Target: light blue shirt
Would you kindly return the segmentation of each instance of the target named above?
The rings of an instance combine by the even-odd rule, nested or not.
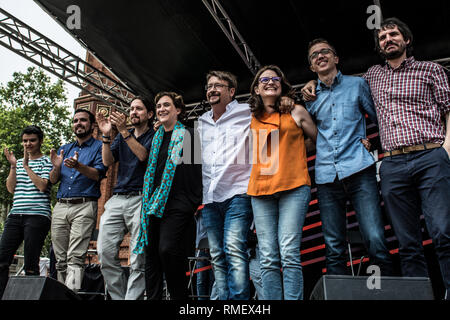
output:
[[[341,180],[370,166],[375,162],[374,158],[365,148],[360,140],[366,137],[366,131],[365,112],[373,122],[377,124],[376,112],[368,84],[362,77],[345,76],[339,71],[330,88],[319,80],[316,89],[317,100],[306,103],[307,109],[316,121],[318,132],[316,147],[315,178],[316,184],[332,183],[337,176]]]

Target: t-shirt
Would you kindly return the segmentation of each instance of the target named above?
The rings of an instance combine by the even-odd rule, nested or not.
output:
[[[9,213],[10,214],[37,215],[42,215],[47,217],[50,219],[51,215],[50,200],[50,193],[51,185],[49,182],[46,192],[41,192],[33,183],[23,166],[23,159],[19,159],[17,162],[16,177],[16,186],[14,191],[13,206]],[[43,156],[39,159],[29,160],[29,166],[31,170],[41,178],[49,180],[49,174],[52,169],[52,164],[48,156]]]

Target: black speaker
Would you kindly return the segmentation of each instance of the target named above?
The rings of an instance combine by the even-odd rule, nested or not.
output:
[[[48,277],[38,276],[14,276],[9,278],[8,282],[3,295],[2,300],[81,300],[80,297],[64,285],[58,281]]]
[[[431,283],[429,278],[398,277],[382,277],[376,278],[364,276],[328,275],[323,275],[316,284],[310,296],[310,300],[433,300],[434,298]]]

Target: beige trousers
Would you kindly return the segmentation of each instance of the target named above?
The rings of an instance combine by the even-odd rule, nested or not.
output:
[[[72,290],[76,290],[80,289],[84,274],[84,270],[86,255],[93,230],[96,224],[97,214],[97,201],[90,201],[79,204],[69,204],[57,203],[54,208],[52,216],[51,235],[53,247],[56,259],[56,267],[58,274],[58,280],[63,283]]]

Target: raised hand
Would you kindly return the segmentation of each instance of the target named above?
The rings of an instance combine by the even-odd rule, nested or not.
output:
[[[127,117],[123,114],[119,112],[112,112],[110,116],[110,120],[113,126],[114,124],[119,132],[127,131],[126,123],[127,121]]]
[[[61,167],[63,160],[64,150],[61,150],[59,155],[56,153],[55,149],[51,149],[50,154],[50,159],[54,167]]]
[[[64,161],[64,165],[69,168],[78,168],[79,166],[79,164],[78,159],[79,155],[77,151],[75,151],[74,156],[69,158],[66,158]]]
[[[23,166],[24,168],[28,167],[29,159],[29,153],[27,152],[25,146],[24,148],[24,153],[23,162]]]
[[[7,160],[10,164],[11,166],[15,167],[17,164],[17,160],[13,152],[8,150],[8,148],[4,148],[4,153]]]
[[[103,113],[99,112],[97,112],[96,115],[96,120],[99,128],[101,132],[105,135],[109,134],[111,132],[112,126],[110,119],[105,117]]]

